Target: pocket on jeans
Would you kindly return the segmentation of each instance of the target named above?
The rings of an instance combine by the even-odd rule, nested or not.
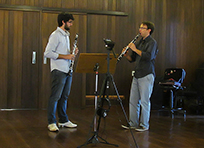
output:
[[[154,82],[154,75],[153,74],[149,74],[147,77],[147,79],[152,85]]]

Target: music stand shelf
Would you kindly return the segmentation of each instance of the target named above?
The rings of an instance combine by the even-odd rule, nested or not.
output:
[[[117,95],[109,95],[109,98],[110,100],[114,100],[118,98]],[[90,100],[93,100],[95,96],[96,95],[86,95],[86,98]],[[122,100],[126,99],[125,98],[125,96],[123,95],[119,95]],[[98,96],[99,98],[99,95]]]
[[[93,69],[96,63],[100,64],[99,65],[99,67],[98,72],[101,73],[106,73],[107,71],[107,53],[80,53],[77,65],[76,70],[75,72],[80,73],[95,73]],[[115,58],[113,54],[110,54],[110,73],[113,74],[114,74],[116,66],[117,59]]]

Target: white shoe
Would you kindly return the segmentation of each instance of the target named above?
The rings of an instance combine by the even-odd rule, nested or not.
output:
[[[121,125],[122,128],[127,129],[136,129],[136,127],[131,126]]]
[[[75,124],[70,121],[63,123],[58,123],[58,127],[62,127],[73,128],[77,127],[77,124]]]
[[[146,128],[141,126],[137,128],[134,130],[141,132],[149,130],[149,128]]]
[[[51,123],[53,124],[49,124],[48,127],[49,131],[54,132],[60,131],[59,130],[59,129],[56,124],[57,123]]]

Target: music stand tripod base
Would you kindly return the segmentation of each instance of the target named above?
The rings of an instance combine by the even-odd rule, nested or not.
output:
[[[93,67],[96,67],[97,64],[100,68],[97,69],[96,76],[96,82],[98,78],[98,76],[97,78],[98,73],[106,73],[108,68],[106,64],[105,64],[107,60],[107,56],[111,56],[111,66],[110,64],[111,69],[111,73],[114,73],[115,69],[115,66],[116,60],[113,55],[114,54],[108,55],[109,54],[89,53],[81,53],[79,56],[78,64],[76,70],[76,72],[83,73],[92,73],[95,71]],[[94,129],[93,136],[90,138],[83,144],[77,147],[78,148],[85,146],[89,144],[96,144],[100,143],[105,144],[112,145],[116,147],[118,147],[118,145],[107,142],[107,141],[98,135],[99,128],[100,124],[101,117],[99,117],[99,120],[97,129]],[[94,95],[97,95],[97,86],[96,88],[95,92],[96,94]],[[96,119],[96,113],[95,111],[94,119]],[[97,108],[94,109],[97,110]],[[96,108],[96,103],[95,106]],[[97,83],[95,84],[97,85]]]
[[[97,132],[94,132],[94,134],[91,138],[87,140],[87,142],[77,147],[78,148],[85,146],[89,144],[99,144],[100,143],[105,144],[112,145],[116,147],[120,147],[118,145],[107,142],[106,140],[99,136],[98,136]],[[101,142],[99,139],[99,138],[102,140]]]

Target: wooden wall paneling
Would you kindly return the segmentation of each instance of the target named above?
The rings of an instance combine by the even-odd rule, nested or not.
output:
[[[100,1],[95,1],[97,2],[93,5],[95,5],[99,8],[98,9],[100,8],[100,10],[111,11],[116,11],[116,1],[118,0],[102,0]]]
[[[21,2],[18,0],[10,0],[10,4],[13,5],[18,5],[23,3],[21,0]]]
[[[81,9],[87,9],[87,0],[75,0],[74,3],[74,8]]]
[[[40,37],[39,31],[40,33],[40,17],[39,12],[24,12],[23,15],[23,40],[22,55],[23,53],[22,60],[22,87],[22,101],[21,99],[22,104],[21,107],[24,108],[38,108],[38,104],[39,96],[38,98],[39,82],[39,71],[38,73],[39,67],[39,59],[41,58],[39,54],[40,40],[39,35]],[[32,65],[32,53],[36,51],[36,63]]]
[[[117,7],[117,0],[112,0],[112,2],[108,0],[105,2],[108,3],[108,7],[107,5],[108,9],[109,10],[115,11],[118,10]],[[119,11],[121,11],[120,9]]]
[[[41,0],[25,0],[25,5],[32,6],[38,6],[38,7],[42,6],[42,2],[44,1]]]
[[[103,0],[87,0],[87,3],[88,9],[93,10],[102,10],[102,6]]]
[[[66,8],[70,9],[71,8],[75,8],[75,0],[62,0],[62,8]]]
[[[43,0],[43,2],[42,6],[44,7],[48,7],[61,8],[62,7],[61,3],[62,5],[62,0]]]
[[[116,10],[122,11],[121,4],[121,2],[124,2],[121,0],[116,0],[115,2],[114,0]]]
[[[104,38],[108,38],[107,33],[107,16],[93,15],[88,15],[88,29],[87,33],[89,40],[87,43],[87,48],[88,46],[87,52],[96,52],[101,53],[99,52],[106,53],[105,46],[103,39]]]
[[[192,52],[194,56],[192,57],[187,57],[187,61],[190,58],[196,60],[194,65],[196,66],[192,67],[194,71],[195,72],[198,67],[199,69],[202,63],[203,65],[204,61],[203,56],[204,58],[203,46],[204,42],[203,41],[203,36],[204,32],[203,29],[201,29],[204,24],[204,15],[203,11],[204,3],[202,0],[199,0],[197,5],[195,4],[192,5],[192,9],[193,8],[191,12],[193,16],[193,20],[192,22],[194,27],[191,27],[191,32],[192,30],[193,34],[191,37],[192,40],[188,42],[191,46],[189,46],[189,50],[191,54]],[[194,47],[192,43],[192,42],[197,44]],[[199,55],[199,57],[196,57],[196,55]],[[195,75],[193,75],[194,77],[195,79]],[[199,37],[198,35],[199,33]],[[195,54],[196,53],[198,54]]]
[[[0,19],[5,21],[1,21],[0,24],[0,30],[2,30],[2,32],[0,38],[1,49],[0,50],[0,64],[1,62],[0,75],[1,75],[0,80],[1,84],[0,82],[0,108],[5,108],[7,107],[7,103],[8,87],[8,76],[7,78],[8,72],[8,39],[8,29],[5,29],[5,26],[8,26],[8,11],[4,11],[0,10]]]
[[[156,26],[158,28],[158,32],[159,31],[161,26],[163,28],[162,31],[164,31],[164,37],[162,41],[164,43],[159,44],[159,49],[161,49],[164,54],[160,55],[164,57],[162,59],[164,64],[164,69],[161,71],[159,72],[162,72],[162,76],[163,76],[164,70],[170,66],[170,68],[172,64],[170,65],[167,64],[172,63],[170,62],[174,61],[174,55],[171,54],[174,49],[173,41],[174,28],[175,23],[170,21],[169,22],[169,18],[173,17],[172,16],[172,13],[174,14],[174,12],[171,13],[167,13],[170,12],[167,10],[174,9],[171,7],[176,7],[171,3],[169,3],[165,4],[169,7],[164,7],[166,8],[162,10],[165,12],[167,12],[163,14],[163,19],[165,19],[161,23],[166,22],[166,26],[163,26],[163,27],[159,24],[160,25]],[[160,34],[160,36],[162,32],[159,32]],[[159,52],[161,52],[160,50]],[[174,67],[173,65],[172,67]],[[162,49],[161,48],[162,46]],[[162,61],[161,62],[162,64]]]
[[[5,3],[9,1],[7,0],[0,0],[0,4],[7,4]]]
[[[112,40],[115,44],[113,48],[113,50],[117,47],[116,38],[116,28],[115,30],[116,24],[116,16],[108,16],[107,19],[107,37],[105,38],[108,38]]]
[[[0,0],[0,4],[10,4],[10,0]]]
[[[9,21],[8,26],[4,26],[6,27],[4,28],[9,30],[8,35],[8,50],[9,54],[8,63],[8,99],[8,108],[20,108],[21,106],[21,100],[22,96],[21,94],[22,86],[21,88],[22,82],[22,55],[23,31],[23,12],[17,11],[10,11],[9,14]]]
[[[38,7],[42,6],[42,0],[0,0],[0,4],[13,5],[21,5],[34,6],[38,6]]]
[[[0,4],[6,4],[6,0],[0,0]]]
[[[179,37],[177,42],[179,50],[178,49],[176,54],[178,59],[177,63],[178,67],[184,67],[184,68],[187,73],[186,77],[184,81],[185,82],[189,81],[188,80],[188,78],[191,74],[187,72],[190,67],[190,65],[188,66],[187,67],[188,60],[187,62],[186,56],[188,52],[189,45],[192,46],[188,43],[187,39],[188,41],[192,37],[188,35],[192,34],[189,32],[192,24],[191,20],[187,25],[186,18],[189,17],[192,19],[192,12],[191,14],[192,8],[191,4],[192,5],[190,1],[184,3],[186,4],[184,5],[180,3],[178,5],[178,13],[177,11],[179,18],[180,22],[178,28],[179,32],[177,32],[177,36]],[[187,9],[185,8],[188,8],[188,11],[186,11]],[[194,63],[193,61],[190,62]],[[190,64],[192,65],[194,64]]]
[[[184,9],[179,10],[181,11],[178,10],[178,17],[179,23],[177,25],[178,28],[176,29],[178,30],[182,30],[178,32],[178,31],[176,32],[176,36],[180,36],[180,37],[176,43],[177,43],[176,57],[178,65],[184,65],[180,63],[183,61],[185,62],[185,57],[186,59],[185,53],[182,54],[182,51],[184,50],[182,50],[184,46],[183,46],[185,43],[185,39],[186,41],[185,37],[187,36],[186,32],[185,27],[183,27],[185,22]],[[181,5],[179,2],[178,7],[178,8],[182,8],[183,7],[179,5]]]
[[[181,64],[185,65],[185,66],[187,73],[185,81],[188,82],[193,80],[190,80],[195,78],[195,72],[198,67],[199,69],[200,64],[204,62],[203,58],[203,48],[202,50],[203,44],[202,35],[200,34],[203,34],[200,28],[204,25],[204,23],[201,21],[203,16],[202,15],[201,10],[202,12],[203,5],[202,4],[203,2],[199,0],[199,1],[189,1],[184,4],[186,5],[181,6],[183,11],[183,16],[182,16],[184,20],[183,25],[184,26],[183,29],[185,31],[182,31],[184,35],[183,37],[184,39],[183,46],[181,49],[181,53],[182,51],[183,55],[179,57],[181,57]]]
[[[203,45],[204,37],[204,33],[201,33],[199,51],[202,51],[200,52],[199,53],[200,57],[198,61],[197,66],[199,64],[200,66],[200,63],[204,63],[203,59],[204,55],[204,52],[202,52],[203,50]],[[200,0],[200,7],[199,7],[201,11],[200,12],[199,14],[201,15],[200,21],[201,19],[199,26],[203,26],[204,22],[204,8],[203,10],[204,6],[204,1],[202,0]],[[200,33],[200,30],[199,31]]]
[[[46,5],[55,5],[51,2],[46,2],[45,7],[44,5],[40,6],[21,5],[3,5],[5,4],[1,5],[0,6],[1,9],[12,10],[29,11],[39,11],[59,13],[60,12],[73,12],[77,14],[95,14],[104,15],[121,16],[127,16],[127,13],[118,11],[112,11],[100,10],[84,9],[86,6],[83,5],[87,3],[81,4],[80,5],[80,6],[77,5],[77,3],[74,4],[76,4],[75,7],[80,7],[81,8],[74,8],[70,6],[68,7],[70,8],[66,8],[66,4],[65,6],[64,3],[60,3],[60,7],[49,7]]]
[[[21,1],[23,0],[11,0],[11,4],[14,5],[20,5],[25,4],[25,0]]]
[[[103,1],[102,5],[103,3],[103,10],[113,10],[111,7],[112,7],[113,2],[112,1],[104,0]],[[110,6],[110,9],[109,8]]]
[[[191,25],[186,25],[186,15],[189,15],[191,18],[191,13],[187,14],[185,10],[185,7],[188,7],[188,12],[190,12],[192,7],[191,8],[191,4],[189,2],[185,2],[185,5],[181,4],[183,3],[178,3],[177,14],[179,22],[177,25],[177,30],[179,30],[180,31],[176,31],[177,43],[176,57],[177,61],[176,66],[179,67],[184,68],[187,73],[186,78],[185,76],[184,82],[190,81],[188,79],[190,76],[192,74],[187,72],[190,67],[188,66],[187,65],[188,62],[186,58],[188,49],[187,41],[189,37],[189,28]],[[186,26],[190,26],[188,27]]]
[[[164,71],[166,67],[165,64],[166,63],[161,61],[165,61],[165,57],[166,45],[167,25],[167,5],[166,0],[163,0],[162,3],[157,3],[157,8],[155,8],[157,11],[156,16],[157,16],[154,21],[155,25],[155,29],[154,33],[153,33],[157,42],[159,51],[155,62],[155,70],[158,75],[156,76],[163,76]],[[163,25],[160,27],[161,23]]]
[[[35,2],[38,0],[25,0],[25,5],[34,6],[35,6]]]
[[[118,2],[120,3],[118,4],[119,3],[116,4],[120,6],[117,8],[121,10],[121,11],[125,11],[132,12],[130,11],[129,11],[128,4],[129,4],[128,0],[119,0]],[[133,2],[133,1],[132,0],[132,2]],[[131,4],[131,3],[130,2],[130,4]]]

